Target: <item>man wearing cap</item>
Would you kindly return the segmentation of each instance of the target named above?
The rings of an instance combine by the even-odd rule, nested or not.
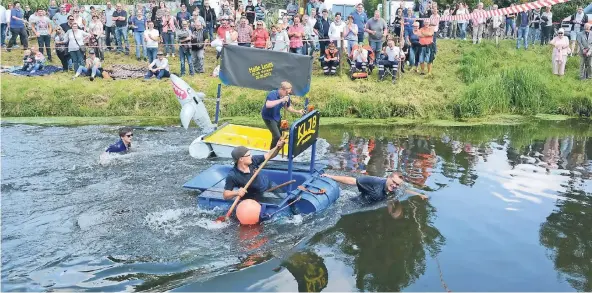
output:
[[[88,57],[85,62],[85,66],[79,66],[74,77],[71,79],[75,79],[83,73],[88,76],[90,75],[90,81],[94,81],[95,77],[100,76],[98,77],[102,77],[102,75],[101,60],[95,55],[95,52],[92,48],[89,52],[89,53]]]
[[[305,110],[296,110],[291,105],[290,94],[293,86],[287,81],[283,81],[280,85],[279,89],[271,91],[267,96],[266,101],[261,110],[261,114],[265,124],[272,134],[272,138],[270,148],[277,144],[281,136],[281,129],[280,125],[281,121],[281,109],[284,108],[292,113],[303,115]]]
[[[144,81],[149,80],[152,76],[156,76],[156,78],[160,80],[164,77],[170,77],[170,71],[168,61],[169,60],[164,57],[164,53],[162,51],[158,51],[157,55],[157,59],[154,60],[148,67],[149,70],[145,76],[145,77]]]
[[[236,147],[231,153],[231,155],[235,163],[233,168],[229,172],[226,178],[223,195],[224,199],[229,200],[237,196],[241,197],[243,199],[252,199],[259,201],[266,190],[272,187],[272,182],[267,176],[260,174],[255,178],[249,188],[245,189],[244,187],[252,177],[256,169],[266,160],[274,157],[278,154],[273,154],[276,148],[282,148],[286,142],[282,139],[278,141],[276,146],[264,155],[252,155],[250,150],[243,146]],[[233,189],[237,186],[239,189],[235,190]]]

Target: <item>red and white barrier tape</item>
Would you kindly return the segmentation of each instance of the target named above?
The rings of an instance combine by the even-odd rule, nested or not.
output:
[[[429,18],[415,18],[415,20],[426,20],[443,21],[466,20],[478,19],[487,18],[494,16],[503,16],[511,14],[516,14],[520,12],[527,11],[553,5],[569,2],[571,0],[539,0],[537,1],[523,4],[494,10],[474,12],[469,14],[459,15],[441,16],[433,16]]]

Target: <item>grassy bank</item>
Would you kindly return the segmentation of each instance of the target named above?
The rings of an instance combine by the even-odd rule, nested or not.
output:
[[[308,97],[313,105],[322,112],[324,117],[383,119],[398,117],[409,119],[443,119],[483,117],[499,114],[533,115],[538,113],[568,115],[575,116],[592,111],[592,81],[578,81],[578,57],[570,58],[567,65],[567,75],[561,79],[551,74],[550,61],[550,48],[537,46],[526,51],[515,51],[513,41],[503,42],[500,49],[489,43],[474,46],[467,42],[439,40],[433,76],[428,77],[409,72],[396,84],[376,82],[376,73],[368,80],[351,81],[343,74],[337,77],[323,77],[316,62],[310,93]],[[45,77],[24,77],[1,74],[2,106],[1,113],[3,117],[72,116],[96,117],[117,116],[178,117],[180,107],[174,96],[170,83],[163,81],[120,80],[108,81],[99,79],[92,82],[82,77],[72,82],[70,74],[60,73]],[[249,117],[258,116],[265,95],[263,91],[223,86],[221,117]],[[210,98],[215,96],[218,79],[205,75],[184,78],[197,90],[204,91]],[[17,65],[21,63],[22,50],[15,50],[9,53],[2,51],[2,65]],[[118,63],[141,64],[131,57],[107,53],[105,67]],[[214,66],[213,51],[207,51],[206,70],[210,73]],[[179,72],[179,57],[169,59],[174,74]],[[213,100],[209,99],[206,103],[212,117],[215,105]]]

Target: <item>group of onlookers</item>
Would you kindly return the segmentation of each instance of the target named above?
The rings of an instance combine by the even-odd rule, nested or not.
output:
[[[209,6],[209,0],[196,0],[188,6],[182,4],[175,16],[165,2],[152,0],[147,6],[137,4],[128,12],[119,2],[114,8],[109,0],[104,10],[91,6],[89,12],[83,7],[65,0],[58,6],[55,0],[51,0],[49,8],[33,11],[27,6],[21,11],[19,1],[12,3],[4,16],[9,20],[2,25],[3,39],[7,30],[13,33],[6,49],[11,50],[19,36],[24,49],[28,49],[28,30],[37,38],[39,48],[31,47],[24,57],[28,70],[39,70],[46,61],[52,62],[51,39],[55,44],[55,51],[66,72],[72,66],[76,76],[87,73],[92,78],[101,75],[101,64],[107,51],[122,52],[129,56],[130,48],[128,33],[134,37],[136,58],[149,62],[149,71],[146,76],[161,78],[170,75],[168,58],[179,55],[182,76],[186,73],[186,66],[190,75],[204,72],[205,46],[212,46],[220,53],[224,44],[309,55],[319,52],[319,59],[326,75],[334,75],[344,55],[354,70],[379,66],[379,77],[383,77],[384,69],[400,69],[403,73],[406,65],[415,72],[431,74],[433,62],[437,54],[437,38],[455,38],[466,39],[467,26],[471,26],[473,43],[480,43],[483,38],[494,38],[497,44],[500,37],[516,37],[518,49],[523,43],[525,48],[539,38],[542,44],[550,43],[554,47],[553,62],[556,74],[563,75],[566,55],[584,51],[588,37],[584,34],[576,47],[577,32],[584,32],[587,19],[580,6],[572,18],[571,48],[562,35],[552,36],[552,14],[550,6],[541,14],[540,9],[503,16],[451,21],[429,21],[440,16],[437,3],[427,0],[418,16],[412,8],[397,8],[395,20],[390,27],[377,10],[371,18],[365,13],[361,2],[347,17],[337,13],[331,16],[323,0],[310,0],[306,8],[307,14],[302,15],[298,6],[293,0],[288,4],[287,13],[268,29],[265,6],[261,0],[249,0],[246,6],[233,10],[227,0],[223,0],[218,14]],[[468,14],[485,10],[481,2],[472,12],[462,1],[452,9],[447,5],[441,16]],[[404,42],[399,44],[402,30]],[[368,46],[363,45],[367,36]]]

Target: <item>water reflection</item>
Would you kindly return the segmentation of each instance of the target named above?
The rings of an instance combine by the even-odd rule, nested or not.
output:
[[[294,276],[298,284],[298,292],[320,292],[325,289],[328,283],[328,271],[323,258],[310,250],[306,250],[294,254],[280,265],[284,267]]]
[[[418,279],[426,271],[426,251],[435,257],[446,239],[432,223],[435,213],[435,208],[428,203],[417,200],[410,200],[399,203],[402,207],[394,220],[396,207],[387,207],[343,216],[334,227],[316,235],[311,241],[311,245],[320,244],[331,245],[344,254],[353,258],[352,264],[355,274],[355,285],[358,290],[365,291],[400,291]]]
[[[579,291],[583,291],[587,292],[592,291],[592,236],[590,224],[592,221],[592,193],[583,191],[582,188],[583,180],[571,175],[566,192],[562,193],[565,199],[557,201],[557,209],[547,217],[545,222],[541,225],[540,232],[540,240],[541,244],[550,249],[550,258],[554,261],[556,270],[566,275],[566,279],[572,287]]]

